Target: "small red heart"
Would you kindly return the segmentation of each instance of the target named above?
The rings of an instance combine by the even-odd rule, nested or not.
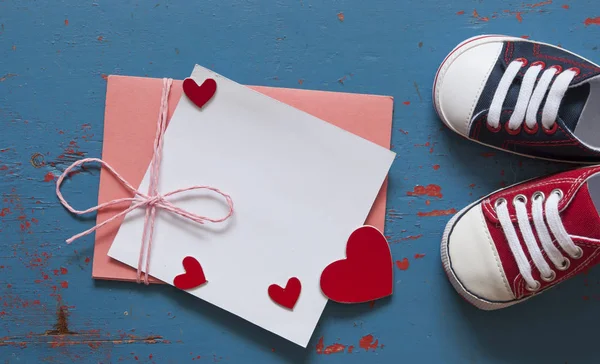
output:
[[[191,289],[207,283],[207,281],[202,268],[199,262],[193,257],[188,256],[183,259],[183,265],[185,273],[179,275],[174,278],[174,286],[180,289],[185,290]]]
[[[268,294],[272,300],[280,305],[289,309],[293,309],[298,300],[301,290],[301,283],[299,279],[295,277],[291,277],[288,281],[285,288],[283,288],[279,285],[273,284],[268,287]]]
[[[346,250],[347,259],[339,260],[332,263],[323,270],[320,281],[322,291],[331,300],[342,303],[361,303],[376,300],[391,295],[393,290],[393,264],[388,242],[382,233],[372,226],[363,226],[353,231],[348,240]]]
[[[215,80],[210,78],[206,79],[199,87],[193,78],[186,78],[183,82],[183,90],[187,97],[196,105],[201,108],[212,98],[216,91],[217,85]]]

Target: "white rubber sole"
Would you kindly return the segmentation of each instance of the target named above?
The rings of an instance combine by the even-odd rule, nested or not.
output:
[[[529,158],[557,162],[576,164],[598,164],[598,162],[581,162],[547,158],[539,157],[520,153],[512,151],[495,146],[483,143],[477,140],[471,139],[467,136],[457,131],[447,119],[442,111],[439,98],[439,94],[444,75],[454,60],[455,60],[462,54],[473,47],[490,42],[505,41],[519,41],[535,43],[556,48],[556,46],[541,42],[535,42],[521,38],[502,35],[480,35],[468,39],[462,42],[449,53],[441,64],[436,73],[432,90],[432,97],[434,104],[434,108],[437,114],[444,124],[454,132],[476,143],[498,150]],[[576,56],[580,57],[593,64],[596,64],[572,52],[562,49],[560,49]]]

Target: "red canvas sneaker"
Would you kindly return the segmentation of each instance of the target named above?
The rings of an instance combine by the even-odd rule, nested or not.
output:
[[[446,228],[442,239],[441,254],[443,265],[452,285],[466,300],[481,309],[492,310],[507,307],[530,298],[550,288],[599,262],[600,244],[600,165],[568,171],[528,181],[499,190],[466,207],[452,218]]]

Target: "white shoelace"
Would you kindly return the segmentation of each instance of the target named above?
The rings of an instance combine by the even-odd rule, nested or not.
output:
[[[542,62],[534,62],[525,72],[515,107],[508,124],[508,129],[517,130],[525,122],[528,129],[535,129],[537,122],[537,114],[554,76],[558,74],[548,93],[542,112],[542,126],[548,130],[554,126],[562,100],[571,82],[579,73],[578,68],[571,68],[562,72],[556,67],[550,67],[544,71],[536,86],[536,79],[545,66]],[[500,124],[502,108],[510,87],[521,68],[525,66],[527,61],[523,59],[517,59],[510,63],[502,77],[494,94],[487,118],[487,124],[496,130]]]
[[[551,232],[562,249],[573,259],[580,259],[583,253],[582,249],[575,244],[565,229],[557,207],[563,195],[561,190],[555,190],[546,198],[542,192],[536,192],[532,197],[531,206],[534,226],[543,249],[557,270],[565,270],[569,267],[570,262],[555,245],[551,236]],[[506,199],[501,198],[496,201],[495,206],[500,223],[518,267],[519,271],[526,282],[529,290],[534,291],[540,288],[541,283],[533,278],[531,266],[523,249],[509,213]],[[554,280],[556,274],[545,260],[542,252],[536,240],[528,217],[527,204],[527,198],[523,195],[519,195],[514,198],[513,202],[516,212],[518,226],[528,251],[536,268],[540,271],[542,279],[548,282]],[[546,226],[546,222],[551,231],[549,233]]]

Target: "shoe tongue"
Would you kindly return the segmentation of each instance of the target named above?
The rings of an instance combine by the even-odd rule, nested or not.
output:
[[[570,234],[595,239],[600,239],[600,217],[598,212],[600,208],[600,174],[592,177],[585,183],[581,187],[578,192],[574,195],[570,204],[565,208],[561,214],[562,220],[566,230]]]
[[[574,132],[580,120],[583,111],[590,95],[590,84],[586,83],[573,88],[569,88],[563,99],[558,113],[559,117],[572,132]]]

